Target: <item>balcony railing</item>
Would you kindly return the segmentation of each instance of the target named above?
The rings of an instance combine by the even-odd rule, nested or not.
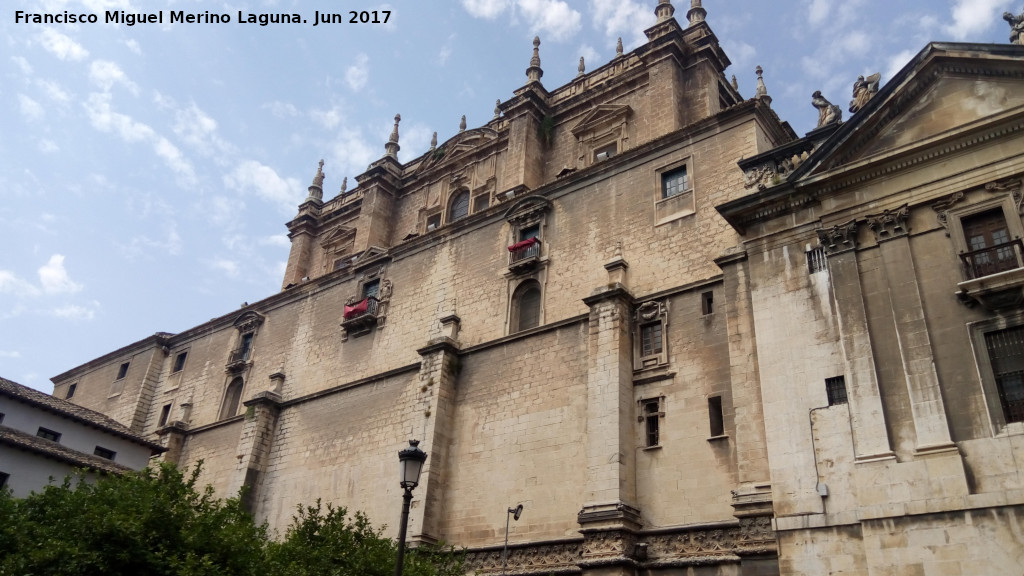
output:
[[[247,347],[233,350],[230,352],[228,364],[232,364],[246,362],[249,360],[251,352],[251,347]]]
[[[970,280],[1022,267],[1024,263],[1024,244],[1020,238],[1012,241],[994,246],[960,254],[965,273]]]
[[[513,267],[539,258],[540,254],[541,242],[536,238],[531,238],[519,242],[508,247],[509,253],[509,266]]]
[[[379,303],[378,299],[374,297],[368,297],[363,300],[354,304],[345,306],[343,318],[345,321],[356,320],[368,316],[375,318],[377,314]]]

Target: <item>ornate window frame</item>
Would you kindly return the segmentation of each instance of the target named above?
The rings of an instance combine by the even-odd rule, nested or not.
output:
[[[322,250],[322,275],[348,268],[351,264],[351,258],[355,240],[356,229],[343,225],[336,228],[325,236],[320,242]],[[339,264],[339,260],[349,260],[349,262]]]
[[[634,371],[638,371],[665,366],[668,362],[668,301],[648,301],[639,305],[635,310],[633,347],[634,357]],[[661,348],[659,352],[644,354],[642,338],[644,328],[655,324],[659,325],[661,330]]]
[[[632,116],[632,108],[627,105],[606,105],[597,106],[585,115],[571,130],[577,142],[577,168],[582,168],[590,166],[624,153],[629,149],[629,123]],[[615,144],[615,153],[605,158],[597,159],[597,151]]]
[[[657,396],[640,398],[637,402],[637,420],[640,426],[640,447],[645,450],[655,450],[663,447],[664,429],[662,422],[666,416],[665,409],[665,395],[661,394]]]
[[[537,227],[537,233],[535,237],[539,246],[528,253],[519,253],[508,250],[508,270],[505,277],[511,277],[535,273],[539,269],[546,267],[548,260],[545,238],[548,221],[548,215],[551,211],[553,206],[549,200],[543,197],[534,195],[525,197],[518,201],[505,212],[505,218],[509,225],[506,241],[508,247],[513,246],[520,241],[522,232],[535,226]]]
[[[1024,433],[1024,422],[1007,422],[999,396],[999,392],[986,341],[987,334],[1003,330],[1024,326],[1024,311],[1016,312],[978,321],[968,323],[967,326],[985,406],[993,435],[1001,435],[1011,433]]]
[[[237,317],[233,324],[237,332],[234,342],[228,357],[226,372],[233,375],[240,375],[252,366],[256,337],[260,328],[267,318],[256,311],[250,310]],[[241,345],[247,335],[252,335],[247,353],[241,353]]]
[[[369,333],[374,329],[382,329],[386,323],[393,287],[392,281],[385,276],[387,266],[385,262],[362,269],[357,277],[354,294],[345,301],[345,306],[351,306],[365,299],[365,287],[374,282],[380,282],[376,298],[377,302],[376,310],[372,318],[363,318],[361,322],[351,322],[343,319],[342,325],[342,342],[347,341],[350,336],[355,337]]]

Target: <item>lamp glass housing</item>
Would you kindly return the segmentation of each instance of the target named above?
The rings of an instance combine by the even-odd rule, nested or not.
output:
[[[418,484],[423,465],[428,455],[418,447],[419,441],[415,440],[410,440],[410,446],[404,449],[399,452],[400,476],[400,484],[402,488],[409,489],[415,488]]]

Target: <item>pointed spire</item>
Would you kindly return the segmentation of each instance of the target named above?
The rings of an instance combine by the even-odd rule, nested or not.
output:
[[[617,40],[616,47],[616,58],[624,56],[623,55],[623,46],[622,39],[620,36]]]
[[[500,116],[501,112],[500,107],[501,103],[500,99],[496,99],[496,104],[494,110],[494,115],[493,119],[498,119]]]
[[[526,72],[528,79],[528,83],[533,82],[540,82],[543,72],[539,55],[539,47],[541,42],[538,35],[534,37],[533,44],[533,54],[530,61],[530,65]]]
[[[755,97],[764,101],[769,107],[773,99],[768,94],[767,89],[762,77],[763,71],[762,67],[758,65],[755,70],[757,77],[757,85]]]
[[[397,153],[400,149],[399,143],[399,137],[398,126],[401,119],[400,114],[396,114],[394,121],[394,127],[388,141],[385,145],[386,152],[386,156],[394,158],[397,158]]]
[[[434,151],[436,149],[437,145],[437,133],[438,132],[434,131],[430,142],[430,151]]]
[[[739,87],[737,79],[735,75],[732,75],[731,80],[731,85],[734,90],[738,91]]]
[[[322,170],[325,161],[322,158],[319,162],[317,171],[313,178],[313,182],[308,188],[308,192],[307,201],[314,200],[318,202],[322,201],[322,187],[325,176]]]
[[[577,77],[582,77],[585,73],[585,65],[584,58],[585,57],[581,56],[579,62],[578,69],[578,73]]]
[[[339,195],[343,195],[346,193],[347,189],[347,177],[344,177],[341,186],[339,193]]]
[[[467,125],[466,116],[462,114],[459,126],[459,133],[464,132],[466,129]]]
[[[690,27],[704,21],[706,16],[706,10],[702,8],[701,0],[691,0],[691,7],[687,13],[687,17]]]
[[[655,13],[657,17],[657,23],[662,23],[672,18],[675,10],[670,0],[659,0],[658,4],[655,9]]]

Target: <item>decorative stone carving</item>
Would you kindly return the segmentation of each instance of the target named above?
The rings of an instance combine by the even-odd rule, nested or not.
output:
[[[856,220],[852,220],[843,224],[836,225],[830,228],[816,230],[820,242],[826,251],[826,254],[831,255],[855,249],[856,248],[857,224]]]
[[[948,211],[957,203],[964,199],[964,192],[956,192],[945,198],[939,200],[932,204],[932,208],[936,213],[937,221],[946,231],[946,236],[949,237],[948,222]]]
[[[1001,194],[1009,192],[1011,194],[1018,212],[1022,213],[1022,200],[1024,200],[1024,194],[1022,194],[1022,188],[1024,188],[1024,182],[1020,176],[988,183],[985,186],[985,190],[994,194]]]
[[[322,188],[325,176],[322,170],[325,161],[321,159],[318,165],[318,169],[313,179],[312,185],[308,187],[308,192],[307,201],[316,201],[318,202],[322,200]]]
[[[638,323],[649,322],[667,314],[666,307],[663,302],[657,301],[649,301],[640,305],[636,311],[636,320]]]
[[[248,311],[237,317],[233,324],[236,329],[242,334],[255,331],[265,320],[265,317],[257,312],[253,311]]]
[[[852,99],[849,106],[849,112],[854,113],[863,108],[873,96],[877,93],[881,76],[879,72],[868,77],[866,80],[864,76],[859,76],[853,87]]]
[[[690,27],[704,21],[706,18],[706,10],[702,8],[702,0],[691,0],[691,7],[687,13],[687,17]]]
[[[385,324],[393,287],[392,282],[386,278],[381,281],[378,296],[377,323],[378,329],[383,328]]]
[[[733,76],[732,74],[730,84],[733,89],[737,91],[739,90],[739,87],[737,78],[734,74]]]
[[[581,56],[579,61],[577,78],[578,77],[582,77],[585,73],[585,65],[584,58],[585,57]]]
[[[1011,29],[1009,40],[1011,44],[1020,45],[1024,45],[1024,10],[1018,17],[1014,15],[1010,12],[1004,12],[1003,19],[1010,25]]]
[[[581,574],[578,566],[581,556],[582,541],[575,541],[525,546],[510,546],[506,560],[506,573],[510,575],[547,575],[552,573],[563,574]],[[468,573],[475,573],[480,575],[493,574],[501,574],[503,567],[501,547],[492,549],[467,552],[465,567]]]
[[[530,61],[530,65],[527,69],[526,73],[528,78],[528,83],[539,82],[543,75],[543,71],[541,67],[541,61],[539,55],[539,47],[541,43],[539,36],[535,36],[533,43],[533,54]]]
[[[500,106],[501,102],[499,98],[498,100],[497,98],[494,110],[494,114],[493,119],[497,119],[499,118],[501,113]],[[436,139],[434,145],[435,147],[436,145]],[[436,131],[435,133],[435,139],[436,137]]]
[[[460,121],[459,127],[459,131],[460,133],[465,131],[467,126],[467,122],[466,117],[465,115],[462,115]]]
[[[894,210],[884,210],[882,214],[866,216],[866,222],[869,227],[874,232],[876,241],[879,242],[908,234],[907,222],[909,215],[909,209],[907,204],[904,205]]]
[[[760,99],[770,105],[773,99],[768,94],[766,86],[763,79],[763,68],[759,65],[754,69],[757,77],[755,98]]]
[[[820,91],[815,91],[812,95],[812,105],[817,109],[819,114],[817,128],[821,128],[832,124],[841,123],[842,111],[838,106],[833,104],[824,97]]]
[[[621,37],[620,36],[617,40],[616,47],[616,57],[622,57],[623,55],[623,45]]]
[[[399,135],[398,126],[401,119],[400,114],[396,114],[394,118],[394,126],[388,141],[385,145],[386,152],[386,156],[394,158],[397,158],[397,153],[400,149],[399,143]]]
[[[759,191],[764,190],[773,185],[778,177],[778,173],[774,164],[769,162],[755,167],[745,172],[745,179],[744,186],[749,189],[756,186]]]
[[[624,530],[615,530],[613,531],[606,531],[588,532],[584,534],[584,541],[582,549],[583,560],[592,560],[604,558],[631,558],[635,553],[638,538],[635,533]]]

